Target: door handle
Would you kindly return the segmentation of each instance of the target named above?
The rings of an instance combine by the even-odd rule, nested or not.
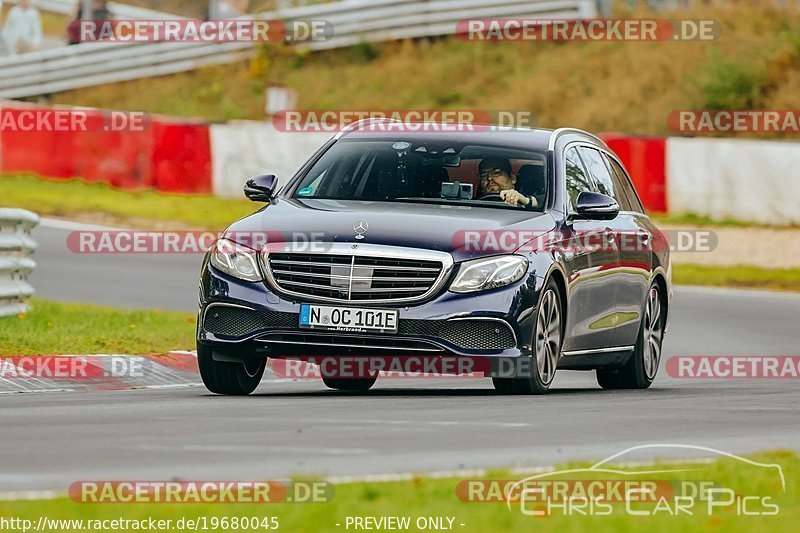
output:
[[[605,228],[605,236],[608,242],[614,242],[616,238],[615,234],[611,228]]]

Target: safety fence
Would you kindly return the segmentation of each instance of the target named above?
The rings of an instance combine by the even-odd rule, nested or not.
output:
[[[29,274],[34,270],[36,263],[29,257],[36,250],[36,243],[31,236],[31,230],[39,223],[39,217],[32,212],[20,209],[0,208],[0,317],[26,313],[28,309],[28,299],[33,295],[34,289],[27,281]]]
[[[347,47],[362,42],[387,41],[456,34],[461,20],[472,18],[520,17],[570,19],[589,18],[597,15],[595,0],[343,0],[336,2],[296,7],[255,15],[258,19],[283,21],[287,26],[301,22],[322,21],[333,33],[318,39],[309,39],[298,44],[313,50]],[[252,56],[256,50],[254,42],[92,42],[0,59],[0,98],[20,98],[50,94],[62,91],[188,71],[207,66],[236,62]],[[133,18],[164,18],[162,14],[137,13]]]

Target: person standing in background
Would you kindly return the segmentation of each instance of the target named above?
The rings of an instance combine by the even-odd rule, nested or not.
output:
[[[67,28],[67,40],[70,45],[80,44],[81,40],[81,20],[87,20],[95,21],[97,24],[97,29],[94,33],[94,40],[97,40],[100,33],[100,23],[114,20],[114,15],[108,8],[106,0],[95,0],[92,4],[92,11],[88,14],[84,13],[83,4],[79,5],[74,19],[70,23]]]
[[[36,8],[30,5],[30,0],[20,0],[18,5],[11,8],[2,31],[2,36],[7,52],[12,55],[33,51],[38,49],[42,44],[43,36],[40,14]]]

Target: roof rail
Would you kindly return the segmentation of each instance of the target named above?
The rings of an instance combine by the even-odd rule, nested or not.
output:
[[[397,122],[402,122],[400,120],[388,117],[370,117],[366,118],[363,118],[349,124],[342,129],[334,138],[336,140],[340,139],[344,134],[355,131],[358,131],[363,126],[375,122],[377,123],[386,121]]]
[[[596,140],[604,147],[608,148],[607,144],[600,138],[596,135],[580,129],[567,127],[565,128],[559,128],[553,131],[550,138],[548,146],[548,151],[553,151],[557,140],[560,135],[568,133],[576,133],[580,134],[585,135]]]

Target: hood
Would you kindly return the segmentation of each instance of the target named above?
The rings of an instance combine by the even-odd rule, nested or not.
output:
[[[496,236],[503,234],[509,239],[505,243],[518,242],[521,246],[528,237],[552,230],[556,226],[553,217],[547,214],[513,209],[445,205],[334,200],[296,199],[279,198],[259,211],[232,224],[226,231],[236,240],[236,234],[266,234],[271,241],[278,235],[284,239],[312,238],[316,242],[339,242],[398,246],[450,252],[456,262],[480,256],[514,252],[515,246],[506,244],[502,250],[488,246],[465,246],[465,239],[475,239],[478,233],[485,236],[489,232]],[[355,228],[360,221],[367,222],[359,227],[358,234]],[[356,239],[360,232],[364,239]]]

